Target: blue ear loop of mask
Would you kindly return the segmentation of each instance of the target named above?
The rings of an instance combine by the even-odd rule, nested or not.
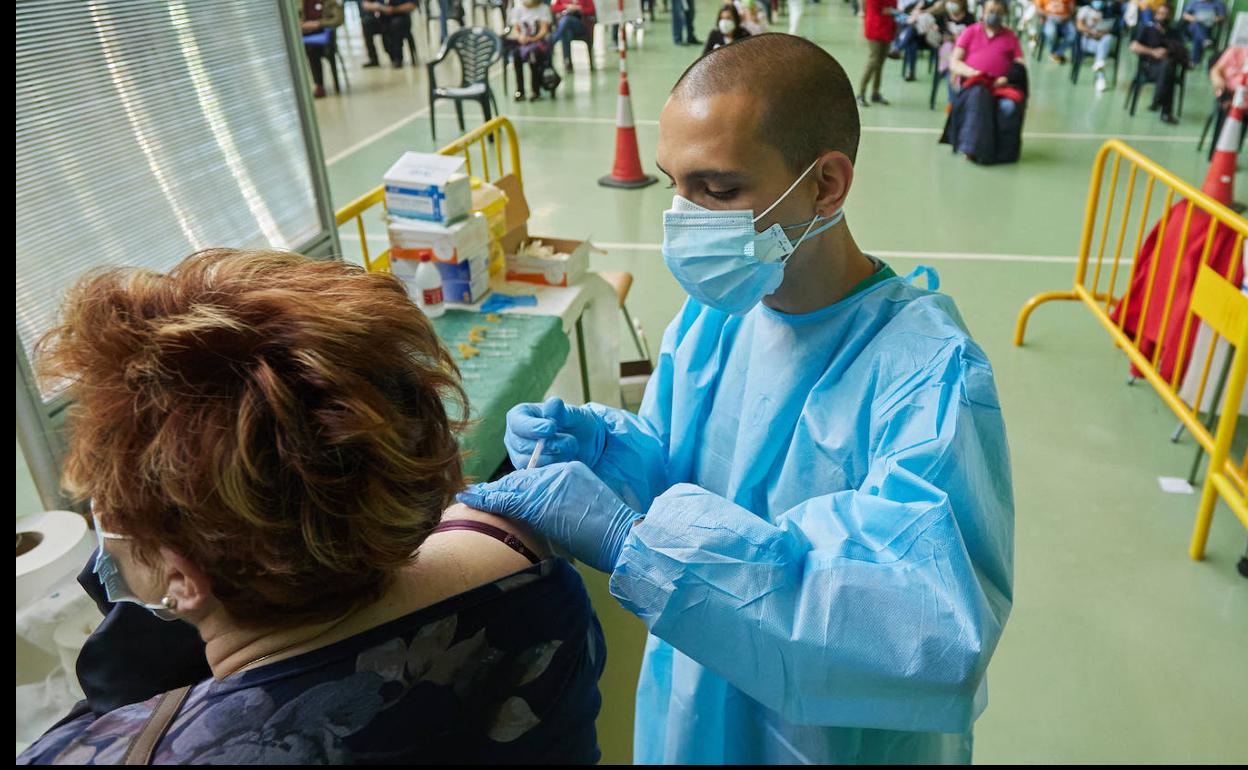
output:
[[[127,540],[131,539],[126,536],[108,532],[104,529],[92,505],[91,513],[97,536],[97,554],[93,570],[98,577],[105,590],[106,597],[110,603],[126,602],[136,604],[150,611],[161,620],[170,621],[178,619],[168,605],[148,603],[137,597],[128,585],[115,560],[105,547],[106,540]]]
[[[774,292],[782,281],[784,267],[792,253],[806,240],[831,228],[843,220],[843,212],[839,210],[821,223],[824,217],[817,215],[807,222],[786,226],[776,223],[760,233],[755,230],[756,223],[765,217],[793,191],[818,163],[818,158],[765,210],[755,217],[751,211],[729,210],[708,210],[678,195],[674,197],[672,209],[664,213],[664,233],[663,254],[670,271],[690,296],[706,306],[737,315],[745,314],[764,297]],[[796,242],[791,241],[784,231],[806,227]]]

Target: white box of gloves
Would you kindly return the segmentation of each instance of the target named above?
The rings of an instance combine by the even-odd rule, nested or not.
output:
[[[465,161],[463,157],[409,151],[404,153],[384,175],[383,180],[386,209],[392,217],[402,217],[440,223],[451,223],[469,214],[472,207],[472,200],[469,176],[464,172]]]

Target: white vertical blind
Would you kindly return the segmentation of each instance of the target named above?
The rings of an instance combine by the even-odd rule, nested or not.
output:
[[[16,305],[18,338],[27,355],[40,334],[54,323],[56,309],[65,288],[87,269],[103,265],[135,265],[163,271],[197,249],[220,246],[296,248],[323,232],[307,147],[278,0],[22,0],[16,4]]]

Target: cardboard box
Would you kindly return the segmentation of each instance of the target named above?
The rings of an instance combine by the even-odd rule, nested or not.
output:
[[[391,218],[388,228],[392,259],[419,261],[423,253],[431,253],[435,261],[452,264],[468,259],[480,253],[488,251],[489,237],[488,227],[483,216],[473,215],[466,219],[449,225],[396,218]]]
[[[489,250],[484,250],[468,258],[455,263],[447,263],[437,262],[436,266],[440,273],[444,282],[469,282],[478,281],[483,275],[487,281],[489,277]]]
[[[582,279],[588,268],[589,242],[583,241],[535,237],[531,239],[553,248],[560,257],[553,259],[522,255],[508,252],[506,256],[506,276],[508,280],[518,281],[536,284],[565,287],[576,283]]]
[[[386,173],[383,178],[386,208],[390,216],[442,223],[449,223],[468,215],[471,209],[471,194],[469,178],[464,172],[465,158],[457,156],[446,156],[434,153],[405,152]]]
[[[511,174],[498,179],[496,184],[507,196],[507,215],[508,231],[502,240],[506,263],[506,279],[540,285],[567,286],[578,282],[588,269],[589,242],[530,235],[527,226],[529,210],[518,180]],[[568,255],[563,261],[545,260],[517,256],[518,247],[531,240],[539,240]]]
[[[468,281],[444,281],[443,290],[445,301],[466,304],[472,304],[481,300],[490,290],[488,273]]]

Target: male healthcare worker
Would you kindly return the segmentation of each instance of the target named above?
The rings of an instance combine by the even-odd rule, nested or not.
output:
[[[611,592],[650,629],[636,703],[635,760],[648,763],[890,762],[968,762],[973,722],[986,706],[985,671],[1011,607],[1013,504],[1005,433],[990,366],[947,296],[918,288],[858,249],[841,214],[852,185],[859,127],[851,84],[832,56],[801,38],[772,34],[744,39],[702,57],[681,78],[661,113],[657,160],[677,192],[664,218],[663,259],[690,297],[668,330],[639,415],[600,406],[522,405],[509,413],[506,443],[516,467],[525,467],[541,439],[540,467],[471,488],[460,498],[469,505],[524,520],[588,564],[611,574]]]

